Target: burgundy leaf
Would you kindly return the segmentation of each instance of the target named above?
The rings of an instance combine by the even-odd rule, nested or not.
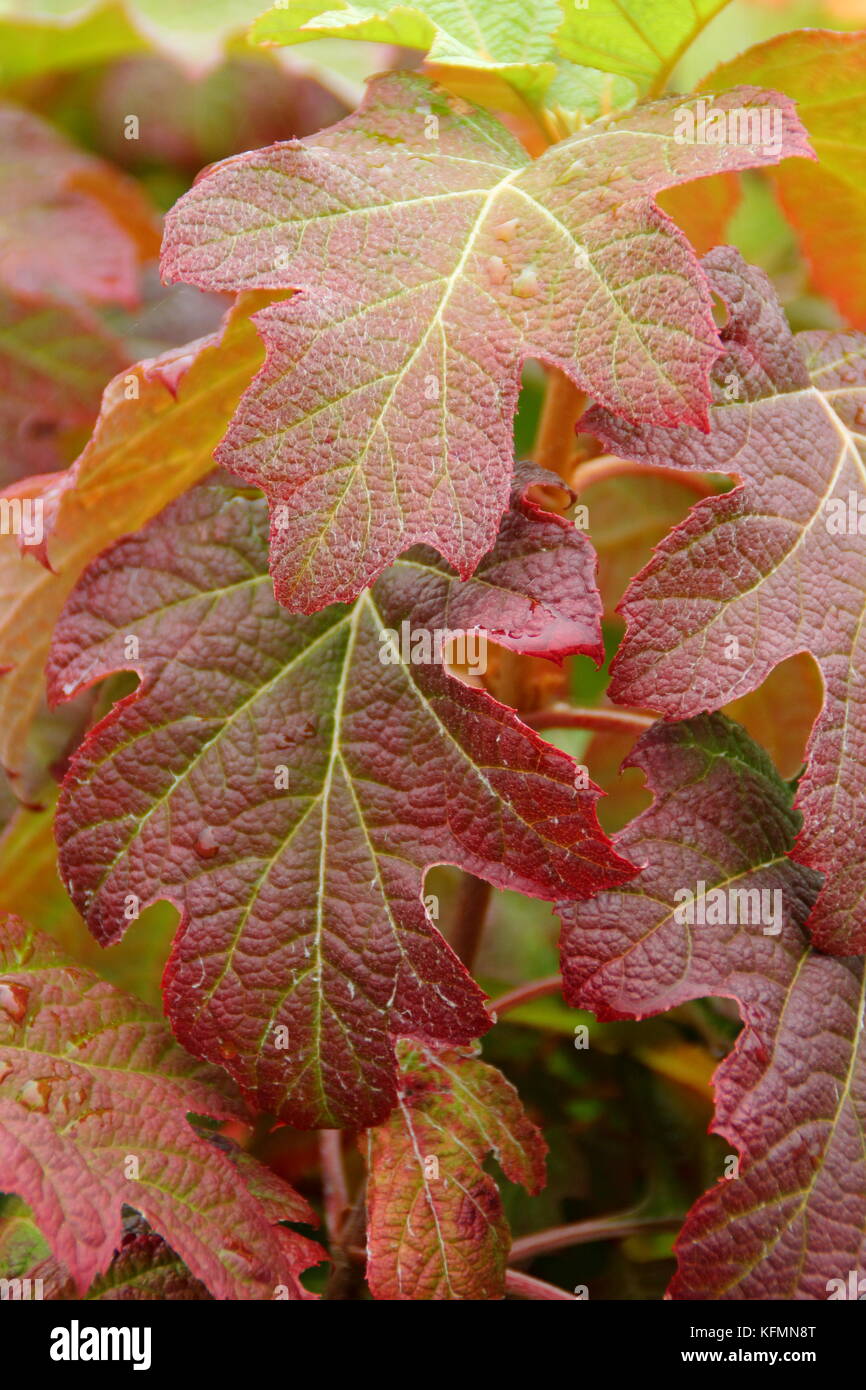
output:
[[[810,949],[804,927],[820,877],[788,857],[800,819],[792,809],[790,788],[780,780],[766,754],[737,726],[716,714],[673,725],[657,724],[641,738],[629,761],[644,770],[655,797],[653,805],[616,838],[617,847],[646,868],[632,883],[584,904],[564,907],[563,964],[568,1000],[606,1017],[641,1017],[707,994],[737,999],[745,1024],[732,1053],[716,1072],[716,1129],[739,1151],[738,1165],[696,1204],[678,1241],[679,1270],[670,1289],[674,1297],[690,1299],[821,1299],[836,1296],[866,1261],[866,1172],[862,1135],[866,1114],[866,1057],[863,1053],[864,961],[824,956]]]
[[[865,951],[866,831],[861,790],[866,759],[866,548],[866,336],[854,333],[790,333],[768,279],[728,248],[711,253],[704,264],[730,315],[722,333],[726,351],[714,370],[715,403],[708,436],[685,425],[675,430],[632,426],[594,408],[583,421],[617,453],[651,464],[730,472],[742,481],[731,493],[702,500],[658,548],[653,559],[629,587],[621,608],[630,626],[614,666],[611,694],[620,702],[657,709],[672,719],[714,709],[757,688],[779,662],[799,652],[810,651],[822,668],[826,701],[809,743],[807,771],[797,797],[806,821],[796,848],[797,859],[829,875],[809,927],[818,946],[842,954]]]
[[[595,796],[570,758],[544,742],[483,690],[470,688],[445,669],[432,641],[438,632],[485,627],[515,651],[601,654],[592,552],[585,538],[563,518],[541,512],[522,496],[534,473],[522,482],[497,546],[465,585],[429,550],[410,552],[351,608],[333,606],[310,618],[293,616],[275,602],[267,570],[266,505],[235,490],[209,484],[186,495],[137,535],[121,542],[90,566],[59,620],[48,677],[54,696],[67,696],[121,667],[139,672],[143,684],[98,726],[72,760],[56,821],[62,871],[72,897],[100,942],[117,941],[140,906],[168,897],[184,911],[165,981],[167,1008],[177,1035],[191,1051],[223,1064],[259,1104],[301,1126],[357,1126],[382,1120],[396,1102],[392,1034],[409,1033],[465,1044],[490,1026],[479,990],[439,935],[422,900],[423,873],[433,863],[454,863],[499,885],[551,900],[585,895],[630,875],[597,826]]]

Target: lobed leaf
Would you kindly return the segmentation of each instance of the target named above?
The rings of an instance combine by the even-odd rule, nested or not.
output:
[[[333,601],[351,601],[412,543],[429,542],[466,578],[492,543],[509,494],[514,412],[522,361],[532,356],[560,368],[583,390],[630,419],[706,424],[707,374],[719,351],[704,280],[688,243],[651,201],[660,190],[717,170],[741,168],[808,151],[791,105],[781,97],[785,134],[776,155],[748,143],[704,144],[680,139],[679,116],[689,101],[672,99],[588,126],[532,163],[504,127],[414,75],[396,74],[373,80],[361,110],[317,137],[235,157],[215,167],[178,203],[166,222],[163,275],[217,291],[258,288],[304,291],[255,316],[268,348],[267,363],[246,394],[217,457],[229,469],[264,489],[272,505],[272,566],[279,600],[306,613]],[[769,93],[740,88],[720,100],[727,109],[755,110],[771,99]]]
[[[594,788],[580,789],[574,763],[520,723],[511,710],[449,674],[432,644],[437,631],[485,632],[510,649],[555,657],[579,650],[600,659],[599,611],[590,546],[571,524],[523,499],[531,474],[520,486],[499,543],[465,585],[430,550],[416,549],[349,608],[334,605],[311,618],[294,617],[275,602],[267,570],[265,502],[213,484],[189,493],[140,534],[116,545],[89,568],[58,623],[48,677],[55,696],[68,695],[120,668],[137,670],[143,685],[96,728],[72,761],[56,819],[62,869],[73,899],[102,943],[117,940],[128,924],[129,905],[169,897],[184,912],[165,978],[167,1006],[176,1034],[191,1050],[223,1064],[261,1105],[300,1126],[353,1126],[378,1122],[396,1103],[392,1034],[413,1033],[464,1044],[490,1026],[480,992],[437,932],[422,900],[422,875],[433,863],[454,863],[499,885],[550,899],[584,894],[629,873],[611,852],[596,823]]]
[[[646,772],[655,800],[616,840],[619,849],[646,867],[631,884],[564,911],[563,954],[567,998],[606,1017],[645,1016],[707,994],[737,999],[746,1026],[715,1076],[717,1104],[714,1128],[739,1150],[739,1164],[695,1205],[677,1242],[679,1267],[669,1294],[684,1299],[822,1299],[834,1294],[866,1258],[866,1173],[861,1136],[866,1113],[866,1063],[861,1046],[865,981],[863,961],[825,956],[810,950],[804,928],[820,876],[789,858],[799,819],[791,806],[791,794],[762,750],[724,716],[712,715],[674,725],[656,724],[639,742],[630,762]],[[684,905],[683,889],[694,894],[694,922],[676,920]],[[767,894],[758,913],[730,895]]]
[[[323,1255],[317,1246],[274,1221],[314,1219],[303,1201],[274,1175],[268,1174],[263,1196],[224,1152],[196,1134],[186,1116],[191,1112],[223,1119],[244,1114],[222,1074],[195,1061],[175,1045],[159,1015],[60,954],[49,939],[34,932],[18,919],[5,914],[0,922],[0,1186],[25,1199],[56,1258],[70,1274],[80,1295],[106,1270],[121,1239],[121,1206],[125,1203],[140,1211],[216,1298],[272,1298],[280,1285],[290,1297],[304,1297],[296,1275]],[[282,1189],[282,1205],[275,1200],[274,1185]]]
[[[866,329],[866,183],[862,174],[866,157],[866,34],[808,30],[785,34],[759,45],[716,69],[701,86],[715,89],[746,81],[775,87],[794,98],[817,156],[817,164],[784,162],[771,176],[784,210],[799,235],[815,287],[834,301],[855,328]]]
[[[656,0],[580,0],[563,0],[564,18],[556,36],[560,51],[572,61],[626,76],[643,90],[662,91],[680,57],[710,20],[725,7],[729,0],[664,0],[663,5]]]
[[[502,107],[519,105],[519,99],[539,100],[556,77],[559,60],[552,37],[562,17],[558,0],[532,0],[524,6],[504,6],[493,0],[418,0],[404,4],[389,0],[364,5],[338,0],[300,0],[290,9],[278,5],[262,14],[251,27],[250,40],[282,45],[303,43],[326,37],[361,40],[424,50],[437,76],[450,85],[456,83]]]
[[[503,1299],[510,1234],[496,1183],[481,1165],[493,1153],[508,1178],[535,1193],[544,1185],[546,1143],[524,1112],[516,1091],[500,1072],[472,1055],[403,1038],[396,1049],[400,1068],[396,1108],[385,1124],[367,1133],[368,1282],[374,1298],[398,1300]]]
[[[621,610],[630,625],[613,667],[611,697],[677,718],[718,707],[757,688],[779,661],[809,651],[822,669],[825,702],[808,747],[808,767],[797,796],[806,821],[795,851],[797,859],[829,875],[810,924],[817,945],[843,955],[866,950],[862,904],[866,888],[860,787],[866,754],[866,702],[864,698],[863,610],[866,602],[864,425],[866,421],[866,339],[862,335],[814,332],[792,336],[767,278],[726,247],[704,261],[714,286],[728,306],[729,320],[721,334],[726,351],[714,370],[716,403],[708,436],[685,426],[673,431],[630,426],[596,410],[584,419],[618,453],[645,462],[733,473],[743,481],[729,493],[702,501],[670,535],[627,591]]]
[[[78,461],[63,473],[20,483],[14,493],[43,508],[43,545],[22,548],[15,534],[0,535],[0,759],[14,779],[25,767],[27,740],[44,691],[44,668],[54,626],[66,598],[86,565],[117,537],[140,527],[172,499],[213,469],[212,453],[235,407],[243,384],[262,361],[262,345],[248,317],[255,300],[243,300],[228,314],[221,332],[131,367],[108,384],[95,430]]]

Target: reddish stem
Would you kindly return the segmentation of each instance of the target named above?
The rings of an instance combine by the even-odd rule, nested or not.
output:
[[[326,1224],[332,1240],[337,1240],[350,1205],[350,1200],[343,1160],[341,1131],[334,1129],[322,1129],[319,1134],[320,1161]]]
[[[544,1230],[515,1240],[511,1248],[510,1259],[515,1262],[525,1261],[547,1253],[602,1240],[623,1239],[642,1232],[658,1230],[677,1229],[682,1222],[682,1216],[648,1217],[632,1212],[625,1212],[617,1215],[593,1219]]]
[[[569,1293],[546,1282],[517,1270],[508,1269],[505,1276],[506,1292],[522,1299],[552,1301],[578,1301],[573,1294]]]
[[[452,949],[471,973],[482,940],[487,912],[492,894],[492,888],[490,884],[467,872],[462,875],[455,905],[453,926],[449,938]]]
[[[715,490],[713,483],[704,475],[681,469],[640,463],[608,454],[604,454],[577,464],[567,481],[578,494],[595,483],[620,475],[639,476],[653,476],[673,481],[703,497],[713,494]]]
[[[576,425],[586,406],[586,396],[559,368],[549,367],[547,371],[547,384],[532,455],[537,465],[563,476],[569,471],[576,448]]]
[[[486,1006],[489,1012],[498,1019],[503,1013],[539,998],[561,992],[562,976],[557,974],[521,985],[491,1001]]]
[[[603,707],[597,708],[565,707],[555,706],[521,716],[524,723],[537,730],[548,728],[576,728],[596,732],[623,733],[642,733],[656,722],[654,716],[641,713],[637,711]]]

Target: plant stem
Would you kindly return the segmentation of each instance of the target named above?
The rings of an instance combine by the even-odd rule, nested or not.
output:
[[[557,974],[523,984],[489,1002],[486,1006],[489,1012],[498,1019],[503,1013],[539,998],[560,992],[562,985],[562,976]]]
[[[655,717],[637,711],[604,707],[590,708],[567,706],[553,706],[546,709],[521,715],[522,721],[537,731],[547,728],[576,728],[596,732],[641,734],[656,722]]]
[[[456,901],[450,941],[452,948],[469,971],[472,971],[482,939],[487,911],[492,894],[491,885],[469,873],[463,873]]]
[[[676,1229],[682,1224],[682,1216],[648,1217],[635,1212],[627,1212],[619,1214],[570,1224],[544,1230],[515,1240],[511,1246],[510,1261],[521,1262],[540,1255],[602,1240],[622,1239],[638,1233],[657,1230]]]
[[[532,1300],[559,1301],[579,1301],[571,1294],[544,1281],[516,1270],[508,1269],[505,1276],[506,1292],[514,1296]]]
[[[715,489],[711,481],[704,475],[681,469],[639,463],[608,454],[604,454],[579,463],[567,480],[575,491],[581,492],[595,483],[617,476],[653,476],[673,481],[703,497],[713,494]]]
[[[586,406],[586,397],[565,374],[552,366],[548,370],[546,392],[541,412],[532,458],[540,466],[565,477],[572,457],[576,450],[575,427]]]
[[[322,1129],[319,1135],[319,1144],[324,1205],[327,1228],[332,1240],[337,1240],[350,1206],[350,1201],[343,1160],[341,1131],[334,1129]]]
[[[338,1236],[333,1242],[331,1252],[333,1266],[324,1295],[326,1301],[358,1300],[364,1284],[364,1266],[353,1253],[359,1247],[364,1247],[366,1232],[366,1180],[361,1185],[352,1208],[341,1227]]]

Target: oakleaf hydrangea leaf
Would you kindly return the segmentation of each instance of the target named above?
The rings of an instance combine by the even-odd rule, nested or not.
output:
[[[564,19],[555,37],[561,52],[574,62],[626,76],[643,90],[662,91],[681,55],[711,19],[724,8],[727,0],[628,0],[563,0]]]
[[[326,37],[361,40],[424,50],[427,55],[426,71],[458,94],[498,110],[523,110],[541,101],[563,104],[580,93],[583,100],[606,79],[606,74],[591,73],[563,60],[552,38],[563,17],[558,0],[531,0],[525,5],[504,6],[496,0],[417,0],[401,4],[393,0],[362,4],[339,0],[298,0],[289,9],[278,4],[255,21],[249,33],[250,40],[283,45],[304,43]]]
[[[655,464],[733,473],[743,481],[732,492],[700,502],[659,547],[653,559],[632,583],[620,608],[630,626],[613,668],[612,698],[678,718],[720,706],[755,689],[781,660],[806,650],[819,662],[825,685],[825,705],[810,739],[807,770],[797,796],[806,821],[795,852],[798,859],[829,875],[810,926],[818,946],[842,954],[866,952],[863,768],[866,763],[866,461],[866,337],[856,333],[813,332],[792,336],[767,278],[728,248],[711,253],[704,264],[730,315],[722,334],[726,351],[714,371],[715,402],[709,435],[685,426],[675,430],[635,427],[594,409],[583,422],[620,455]]]
[[[466,585],[429,550],[413,550],[352,607],[333,605],[310,619],[291,615],[274,600],[267,569],[265,501],[210,483],[186,495],[137,536],[121,541],[89,568],[60,618],[49,670],[50,688],[67,695],[122,667],[139,672],[143,685],[95,729],[73,759],[56,819],[62,870],[71,895],[100,942],[116,941],[139,906],[167,897],[184,910],[165,980],[167,1008],[177,1035],[191,1051],[221,1063],[262,1106],[302,1127],[376,1124],[396,1103],[392,1034],[409,1033],[465,1044],[490,1026],[480,992],[436,931],[422,896],[423,872],[434,863],[454,863],[496,884],[551,900],[584,894],[631,873],[610,851],[595,818],[596,791],[569,757],[546,744],[507,708],[448,673],[435,643],[461,630],[472,671],[471,639],[483,630],[513,649],[560,657],[571,650],[601,656],[592,549],[571,524],[522,500],[522,485],[499,542]]]
[[[739,89],[718,100],[723,111],[756,112],[771,102],[782,123],[778,148],[742,139],[741,120],[721,145],[683,138],[690,100],[671,99],[589,125],[533,162],[499,122],[413,75],[397,74],[374,80],[360,111],[317,137],[235,157],[211,169],[177,205],[166,222],[163,274],[210,290],[295,289],[303,292],[256,315],[269,359],[242,401],[217,458],[235,473],[263,488],[272,506],[272,565],[279,601],[309,613],[332,601],[351,601],[412,543],[428,542],[466,578],[490,547],[509,496],[514,415],[522,361],[532,356],[561,368],[580,388],[629,419],[706,424],[708,371],[719,351],[705,282],[690,246],[652,201],[661,190],[704,174],[756,165],[808,151],[790,102],[757,89]]]
[[[386,1123],[368,1133],[368,1283],[375,1298],[397,1300],[488,1300],[505,1297],[504,1277],[511,1235],[495,1181],[481,1166],[488,1154],[494,1154],[507,1177],[536,1193],[544,1184],[546,1143],[524,1112],[516,1091],[499,1071],[470,1054],[402,1038],[397,1049],[400,1070],[397,1105]]]
[[[680,1266],[669,1293],[684,1299],[818,1299],[850,1297],[850,1275],[863,1269],[866,1252],[866,1169],[861,1135],[866,1117],[866,1058],[862,1044],[866,979],[863,960],[825,956],[810,948],[804,927],[820,876],[789,858],[799,819],[791,806],[792,795],[764,752],[724,716],[713,715],[674,725],[656,724],[638,743],[629,761],[646,772],[654,804],[615,839],[619,849],[645,868],[631,884],[563,912],[566,995],[572,1003],[593,1009],[601,1017],[642,1017],[708,994],[738,1000],[745,1026],[731,1054],[716,1071],[716,1130],[735,1147],[720,1181],[694,1207],[676,1244]]]
[[[866,63],[866,34],[805,30],[779,36],[757,46],[715,70],[701,85],[716,91],[737,83],[752,82],[777,88],[795,99],[817,157],[817,162],[785,162],[770,176],[786,215],[799,235],[816,289],[833,299],[852,326],[866,329]]]
[[[194,1131],[187,1114],[224,1119],[244,1115],[223,1074],[192,1059],[175,1044],[158,1014],[59,953],[51,941],[9,915],[0,918],[0,1186],[26,1200],[55,1257],[70,1273],[80,1296],[108,1266],[121,1240],[121,1207],[125,1203],[141,1213],[216,1298],[251,1299],[304,1296],[296,1275],[323,1256],[316,1244],[274,1223],[280,1219],[315,1220],[297,1194],[270,1173],[266,1178],[263,1198],[253,1191],[244,1168]],[[275,1202],[274,1184],[282,1186],[283,1204]]]

